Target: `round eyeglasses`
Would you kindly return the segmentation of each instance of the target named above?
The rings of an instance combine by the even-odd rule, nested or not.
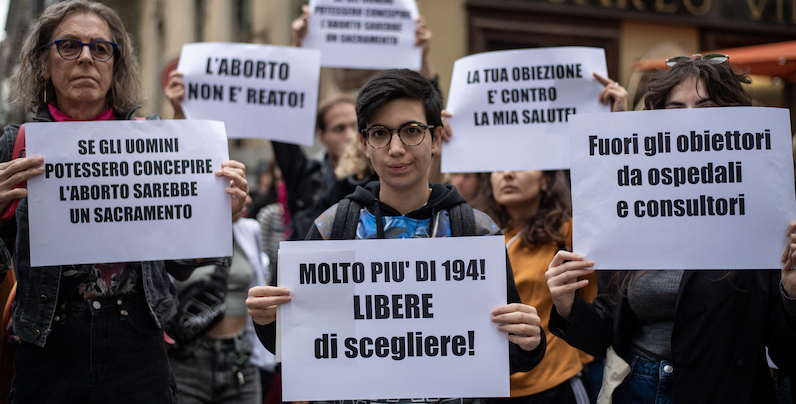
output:
[[[60,56],[66,60],[74,60],[80,57],[85,46],[88,46],[92,57],[95,61],[102,62],[110,60],[119,46],[115,43],[102,40],[95,41],[88,43],[83,43],[77,40],[71,39],[56,40],[44,46],[44,48],[55,45]]]
[[[411,147],[419,145],[424,139],[426,129],[433,129],[434,125],[425,125],[414,122],[408,122],[396,129],[389,128],[382,125],[375,125],[369,128],[360,131],[366,138],[369,145],[374,148],[379,149],[387,147],[390,143],[392,139],[392,133],[396,132],[399,138],[404,145]]]
[[[676,65],[677,63],[682,61],[689,62],[698,60],[702,60],[712,64],[718,64],[723,63],[729,60],[729,56],[725,54],[717,53],[710,53],[703,55],[699,54],[695,54],[691,56],[676,56],[665,60],[666,66],[672,67]]]

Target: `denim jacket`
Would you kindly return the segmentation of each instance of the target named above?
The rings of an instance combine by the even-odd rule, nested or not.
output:
[[[15,218],[0,223],[0,280],[12,266],[12,251],[15,251],[14,259],[17,289],[13,304],[13,316],[14,332],[21,340],[40,346],[44,346],[51,329],[53,319],[59,297],[59,287],[64,266],[30,267],[30,252],[27,198],[21,198],[17,207]],[[226,257],[217,259],[141,262],[144,294],[151,314],[160,327],[176,313],[175,293],[167,272],[178,279],[186,279],[194,268],[201,265],[218,264],[228,264]],[[10,161],[18,130],[18,125],[10,125],[5,128],[0,141],[0,158],[3,162]],[[46,105],[42,105],[38,110],[34,122],[54,122]],[[117,113],[116,120],[131,120],[134,110],[123,113]],[[160,119],[156,115],[147,119]]]

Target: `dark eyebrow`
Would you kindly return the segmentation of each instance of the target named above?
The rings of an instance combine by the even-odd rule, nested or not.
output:
[[[708,103],[714,103],[715,105],[715,101],[708,97],[709,98],[703,98],[697,101],[696,104],[699,105],[705,104]]]
[[[399,125],[395,129],[402,127],[406,125],[411,124],[428,125],[416,120],[411,120],[403,123]],[[388,128],[385,124],[376,123],[369,126],[367,127],[369,128],[376,127],[376,126]]]
[[[675,107],[685,107],[685,104],[681,102],[675,101],[669,101],[671,102],[667,102],[664,106],[664,108]]]

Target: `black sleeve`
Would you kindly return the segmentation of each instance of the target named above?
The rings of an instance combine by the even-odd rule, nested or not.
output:
[[[291,215],[295,214],[299,208],[299,204],[300,192],[299,188],[305,173],[304,172],[308,162],[308,158],[300,146],[293,144],[271,141],[274,153],[274,157],[281,172],[283,180],[285,184],[288,197],[288,207]]]
[[[268,351],[275,354],[276,352],[275,346],[276,342],[276,321],[265,325],[254,324],[255,331],[260,341]]]
[[[550,332],[563,339],[572,346],[577,348],[595,357],[605,357],[605,353],[608,347],[612,345],[614,336],[614,318],[618,303],[623,297],[618,286],[603,287],[611,282],[607,281],[613,276],[614,271],[601,271],[598,275],[599,292],[592,303],[586,301],[576,292],[569,322],[559,315],[554,305],[552,308],[549,323]],[[628,276],[626,271],[614,283],[620,286],[624,281],[621,277]]]
[[[544,356],[546,349],[546,338],[544,330],[540,327],[541,342],[537,348],[531,351],[525,351],[518,345],[509,341],[509,349],[510,373],[522,372],[526,372],[531,370],[540,363]],[[522,303],[520,296],[513,277],[513,273],[507,252],[506,255],[507,303]]]
[[[259,339],[262,343],[270,352],[275,353],[276,321],[266,325],[261,325],[255,324],[255,330]],[[316,226],[313,225],[307,235],[306,240],[320,240],[322,239],[321,235]],[[277,274],[272,274],[273,280],[276,280]],[[274,282],[274,286],[278,283]]]
[[[769,356],[782,372],[792,378],[796,378],[796,322],[791,311],[793,302],[785,293],[781,284],[781,270],[768,270],[769,301],[768,320],[769,334],[767,344]]]

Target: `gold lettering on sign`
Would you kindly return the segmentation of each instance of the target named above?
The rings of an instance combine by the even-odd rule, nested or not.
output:
[[[764,8],[768,0],[757,0],[755,3],[755,0],[747,0],[747,3],[750,9],[751,14],[753,21],[760,21],[761,19]]]
[[[655,5],[655,7],[656,11],[664,13],[672,14],[676,12],[678,8],[677,4],[670,3],[666,3],[666,0],[656,0]]]
[[[688,12],[695,16],[703,16],[707,14],[711,10],[712,6],[712,0],[702,0],[701,6],[694,6],[694,0],[684,0],[683,3]]]

